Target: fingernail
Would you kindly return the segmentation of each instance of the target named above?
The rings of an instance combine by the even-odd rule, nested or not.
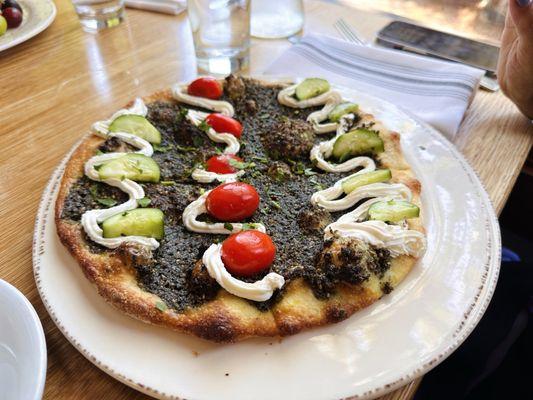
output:
[[[532,0],[516,0],[517,4],[521,7],[526,7],[530,5]]]

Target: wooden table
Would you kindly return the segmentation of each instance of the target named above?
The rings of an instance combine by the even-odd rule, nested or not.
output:
[[[31,254],[33,225],[41,193],[51,173],[67,151],[96,119],[105,117],[135,96],[149,93],[178,81],[191,79],[195,73],[192,42],[185,16],[171,16],[128,10],[128,21],[120,26],[96,35],[83,33],[69,0],[56,0],[58,16],[50,28],[32,40],[0,54],[0,231],[2,235],[2,248],[0,254],[0,276],[20,289],[34,305],[44,325],[48,348],[48,372],[44,399],[139,399],[147,397],[112,379],[90,363],[68,343],[50,319],[37,293],[33,278]],[[468,112],[455,143],[479,174],[498,212],[502,209],[533,142],[533,128],[500,93],[478,92]],[[253,44],[251,73],[259,72],[286,45],[286,41],[257,41]],[[419,384],[419,380],[384,397],[388,399],[406,399],[411,397]],[[316,15],[318,3],[307,3],[307,13]]]

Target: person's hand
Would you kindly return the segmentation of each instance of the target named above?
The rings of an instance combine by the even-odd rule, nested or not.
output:
[[[517,106],[528,118],[533,119],[533,0],[510,0],[509,4],[509,8],[503,33],[497,74],[500,85],[503,91]]]

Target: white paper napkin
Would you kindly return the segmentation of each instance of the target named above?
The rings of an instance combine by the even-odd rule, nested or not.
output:
[[[126,7],[168,14],[177,15],[184,11],[186,8],[185,0],[125,0]]]
[[[453,138],[483,75],[484,71],[459,64],[413,55],[400,51],[358,45],[323,35],[310,34],[284,52],[273,64],[263,72],[268,75],[281,76],[322,77],[333,83],[353,88],[386,100],[409,111],[424,121],[432,125],[446,135],[449,139]]]

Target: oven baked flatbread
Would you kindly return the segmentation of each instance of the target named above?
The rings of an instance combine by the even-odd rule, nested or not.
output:
[[[139,283],[139,272],[134,265],[135,261],[127,252],[96,248],[84,234],[79,220],[68,216],[65,208],[69,201],[69,194],[77,188],[79,180],[83,178],[84,163],[105,143],[105,139],[89,134],[74,152],[65,169],[56,203],[55,214],[58,236],[80,265],[85,275],[94,285],[104,299],[125,313],[142,321],[195,335],[216,342],[232,342],[255,336],[283,336],[295,334],[305,329],[337,322],[345,319],[357,311],[375,302],[398,285],[412,269],[417,259],[409,256],[401,256],[391,259],[389,268],[380,276],[373,274],[362,283],[356,284],[337,282],[334,291],[325,298],[318,298],[307,280],[301,277],[288,280],[281,297],[266,308],[259,308],[250,301],[232,295],[220,288],[214,297],[202,303],[176,310],[161,297],[145,289],[144,285]],[[380,166],[392,169],[393,182],[402,182],[412,190],[414,203],[419,205],[420,185],[402,156],[399,134],[387,130],[370,115],[364,114],[360,122],[374,122],[373,129],[378,131],[385,145],[385,151],[379,156]],[[143,99],[147,105],[164,103],[177,104],[168,89],[156,93]],[[423,232],[420,218],[409,220],[409,228]],[[201,257],[189,259],[191,271]],[[256,133],[245,128],[245,135],[250,136]],[[104,119],[105,115],[99,115],[99,119]],[[260,83],[266,87],[272,84]],[[241,118],[237,111],[235,118]],[[267,218],[267,226],[272,227]]]

